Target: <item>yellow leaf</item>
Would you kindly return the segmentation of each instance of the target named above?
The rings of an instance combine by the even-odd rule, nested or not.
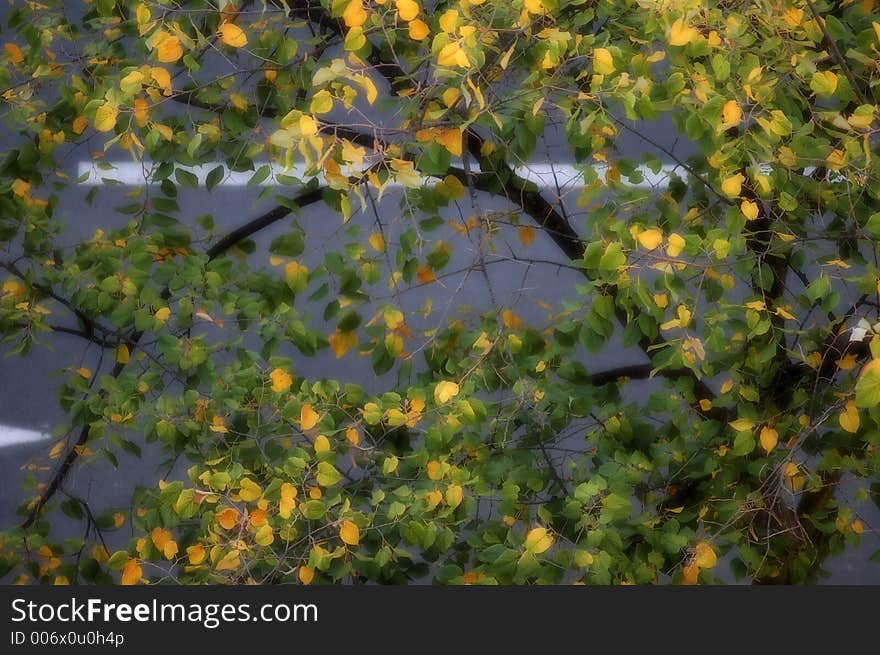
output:
[[[124,364],[128,363],[130,360],[130,353],[128,347],[124,344],[120,344],[115,350],[115,359],[117,363]]]
[[[419,12],[419,4],[413,0],[395,0],[395,4],[397,9],[398,14],[403,21],[409,22],[416,18]]]
[[[83,133],[88,125],[88,119],[84,116],[77,116],[72,123],[72,130],[75,134],[79,135]]]
[[[149,104],[144,98],[137,98],[134,102],[133,118],[138,126],[143,127],[147,125],[149,118],[148,114]]]
[[[154,315],[155,318],[164,323],[169,318],[171,313],[169,307],[163,307],[156,311]]]
[[[380,253],[384,253],[386,249],[386,244],[382,233],[378,232],[374,232],[368,237],[368,241],[370,245],[376,252]]]
[[[462,155],[462,134],[460,130],[456,128],[445,130],[440,134],[439,141],[452,155],[458,157]]]
[[[158,61],[164,63],[171,63],[175,62],[183,56],[183,49],[177,36],[168,35],[160,41],[158,45],[157,54]]]
[[[325,89],[323,89],[314,94],[311,101],[309,112],[315,114],[322,114],[330,112],[333,107],[333,99],[330,93]]]
[[[673,233],[668,236],[667,255],[671,257],[678,257],[685,247],[686,243],[685,239],[676,233]]]
[[[350,427],[346,429],[345,435],[346,439],[351,445],[356,446],[360,443],[360,435],[358,430],[354,427]]]
[[[520,226],[518,229],[518,236],[521,243],[525,246],[529,246],[534,242],[535,238],[535,231],[533,227],[527,226]]]
[[[753,420],[746,418],[739,418],[735,420],[730,422],[729,425],[739,432],[751,430],[754,427],[755,423]]]
[[[218,29],[218,35],[222,43],[228,46],[236,48],[244,47],[248,42],[247,36],[243,30],[235,24],[228,22],[224,22]]]
[[[154,123],[153,128],[167,141],[172,141],[173,137],[173,132],[172,128],[166,125],[162,124]]]
[[[133,94],[140,91],[141,87],[145,80],[144,75],[139,71],[134,71],[124,76],[120,81],[120,88],[125,92],[129,94]]]
[[[224,509],[216,515],[216,520],[221,527],[227,530],[233,529],[238,523],[239,517],[239,512],[235,509],[230,507]]]
[[[655,228],[651,228],[641,231],[636,237],[641,246],[648,250],[654,250],[662,243],[663,235],[661,231]]]
[[[860,419],[858,410],[853,400],[846,403],[844,411],[838,417],[839,423],[842,429],[850,433],[857,433],[860,427]]]
[[[440,27],[445,33],[454,34],[458,26],[460,17],[459,12],[454,9],[449,9],[441,15],[438,21]]]
[[[316,453],[320,453],[325,452],[331,450],[331,445],[329,439],[324,435],[318,435],[315,440],[313,445]]]
[[[727,178],[722,182],[721,187],[722,192],[729,197],[732,198],[738,197],[741,193],[742,188],[742,184],[746,178],[740,173],[739,173]]]
[[[272,526],[267,523],[258,529],[254,536],[254,541],[259,545],[266,548],[274,542],[274,535]]]
[[[524,545],[527,552],[534,554],[540,554],[546,551],[552,546],[554,539],[547,529],[542,527],[536,527],[529,531],[526,537]]]
[[[669,43],[673,46],[684,46],[694,40],[698,35],[697,30],[692,27],[685,24],[685,20],[683,17],[676,20],[671,27],[669,37]]]
[[[151,67],[150,72],[152,79],[161,90],[164,96],[169,96],[173,93],[170,73],[165,68],[159,67]]]
[[[118,107],[112,103],[104,102],[96,111],[94,122],[95,129],[100,132],[108,132],[113,130],[117,123],[118,111]]]
[[[657,307],[663,309],[667,307],[669,302],[668,295],[664,293],[653,294],[653,300]]]
[[[465,68],[470,68],[470,63],[466,54],[457,42],[451,42],[442,48],[438,55],[438,64],[442,66],[452,67],[457,66]]]
[[[446,489],[445,498],[447,505],[454,509],[460,505],[463,499],[463,488],[459,485],[451,485]]]
[[[216,571],[234,570],[238,569],[240,565],[240,551],[236,550],[232,550],[220,559],[215,566]]]
[[[240,488],[238,494],[242,501],[247,502],[252,502],[258,500],[263,494],[262,488],[256,483],[249,478],[245,477],[240,480]]]
[[[429,27],[426,23],[419,19],[415,19],[409,22],[408,30],[410,38],[417,41],[425,39],[430,33]]]
[[[7,43],[3,46],[9,60],[12,64],[16,64],[21,62],[25,59],[22,51],[17,44],[11,43]]]
[[[436,275],[432,268],[423,264],[422,266],[419,266],[416,272],[418,280],[422,284],[428,284],[437,280]]]
[[[121,580],[121,584],[127,586],[138,584],[142,578],[142,570],[136,559],[129,559],[124,566]]]
[[[436,405],[443,405],[451,399],[459,394],[460,389],[457,383],[450,381],[441,381],[435,386],[434,393],[434,397]]]
[[[85,367],[77,368],[77,374],[84,379],[90,379],[93,374],[91,370]]]
[[[443,103],[448,107],[452,107],[456,103],[459,98],[461,94],[458,88],[453,87],[449,87],[443,92],[442,97]]]
[[[212,423],[209,429],[211,432],[223,434],[228,433],[228,429],[225,424],[225,421],[223,417],[218,415],[215,415],[212,420]]]
[[[761,429],[759,440],[761,447],[769,454],[777,446],[778,440],[778,432],[774,429],[766,426]]]
[[[309,585],[314,578],[314,570],[306,566],[300,566],[298,570],[298,576],[300,580],[303,585]]]
[[[196,566],[204,562],[206,555],[206,548],[201,544],[197,544],[186,548],[188,558],[191,565]]]
[[[527,12],[531,14],[539,14],[543,13],[544,8],[541,0],[524,0],[523,4]]]
[[[742,119],[742,111],[737,100],[728,100],[724,105],[722,109],[722,118],[724,126],[729,126],[738,125]]]
[[[343,20],[346,26],[350,28],[362,26],[367,21],[368,15],[363,6],[362,0],[351,0],[346,7],[342,15]]]
[[[339,530],[339,536],[344,543],[351,546],[357,546],[359,543],[360,535],[358,526],[353,522],[349,520],[344,520]]]
[[[333,334],[329,335],[328,340],[333,351],[337,359],[341,358],[347,351],[357,345],[357,334],[353,331],[340,332],[338,329]]]
[[[522,326],[522,320],[514,311],[507,309],[502,311],[502,321],[507,328],[514,331],[520,330]]]
[[[300,117],[299,126],[303,137],[308,137],[317,134],[319,129],[319,124],[314,118],[308,115],[304,115]]]
[[[429,461],[426,467],[426,471],[429,479],[435,481],[441,479],[443,476],[443,467],[440,461],[433,460]]]
[[[701,542],[696,545],[694,553],[694,558],[693,562],[701,569],[712,569],[717,563],[717,557],[711,546],[706,542]]]
[[[752,309],[756,311],[766,311],[766,303],[762,300],[757,300],[744,303],[746,308]]]
[[[272,383],[272,390],[277,393],[281,393],[286,391],[291,387],[293,380],[292,376],[286,371],[276,367],[270,374],[270,378]]]
[[[758,217],[759,213],[759,209],[758,204],[750,200],[743,200],[740,206],[740,209],[744,216],[749,220],[754,220]]]
[[[602,75],[611,74],[615,71],[612,54],[607,48],[593,48],[593,67],[595,72]]]
[[[153,528],[150,534],[151,540],[155,548],[161,552],[167,543],[172,540],[172,536],[171,532],[158,526]]]
[[[697,585],[700,568],[694,563],[692,562],[683,567],[682,572],[682,585]]]
[[[318,422],[320,417],[313,409],[308,402],[301,407],[300,421],[302,430],[308,430],[314,427]]]
[[[841,169],[847,164],[847,157],[845,152],[840,149],[835,149],[826,157],[826,163],[830,169],[836,171]]]

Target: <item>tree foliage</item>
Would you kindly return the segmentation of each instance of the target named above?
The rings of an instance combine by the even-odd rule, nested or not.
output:
[[[821,574],[825,560],[860,539],[859,503],[877,495],[880,435],[877,238],[880,234],[878,119],[880,28],[873,0],[606,0],[292,0],[223,2],[107,0],[13,0],[0,75],[5,121],[13,138],[0,168],[1,330],[8,353],[25,355],[61,331],[103,353],[103,365],[89,371],[76,353],[64,352],[61,400],[69,419],[1,552],[4,571],[20,581],[223,582],[655,583],[716,581],[722,569],[756,582],[810,582]],[[79,182],[63,168],[73,153],[88,153],[106,182],[89,195],[96,202],[117,190],[109,161],[142,161],[147,178],[114,210],[120,219],[77,244],[66,238],[64,197]],[[80,466],[157,447],[183,471],[136,490],[130,508],[102,508],[64,491]],[[532,317],[506,299],[457,308],[432,303],[499,267],[516,276],[526,267],[558,267],[560,285],[540,291],[546,311]],[[194,216],[180,210],[180,199],[242,174],[271,208],[251,218]],[[554,193],[525,178],[522,168],[553,133],[580,173],[576,190]],[[303,377],[304,358],[371,362],[375,381]],[[50,528],[56,507],[84,523],[84,538],[57,543]],[[660,121],[692,147],[686,157],[645,134],[649,121]],[[103,535],[130,523],[135,536],[111,555]],[[676,167],[655,189],[639,183],[664,160]],[[428,294],[424,307],[407,301],[413,288]],[[599,366],[610,351],[621,366]]]

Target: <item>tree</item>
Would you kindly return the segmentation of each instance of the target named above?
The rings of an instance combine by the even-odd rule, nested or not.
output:
[[[17,137],[0,170],[3,287],[0,326],[8,352],[25,355],[58,331],[75,335],[112,362],[93,371],[67,360],[61,400],[69,416],[66,434],[51,447],[49,471],[23,507],[21,524],[3,534],[2,569],[21,581],[280,582],[601,583],[714,582],[724,555],[735,578],[765,583],[815,581],[827,558],[860,540],[859,504],[880,494],[880,354],[877,247],[880,225],[878,110],[880,32],[873,1],[525,0],[521,1],[309,0],[223,2],[92,0],[79,14],[60,0],[12,2],[1,78],[6,124]],[[150,177],[115,210],[123,220],[71,246],[60,221],[64,158],[82,151],[142,163]],[[185,474],[135,491],[130,508],[102,508],[64,491],[72,475],[96,456],[155,448],[187,466]],[[435,292],[500,267],[557,267],[561,284],[544,292],[548,315],[524,320],[522,308],[495,298],[465,313],[431,305]],[[179,200],[238,174],[275,207],[225,230],[180,210]],[[529,180],[523,168],[551,132],[560,135],[580,177],[575,203]],[[369,360],[377,376],[374,391],[355,379],[305,378],[300,372],[305,357]],[[56,507],[84,523],[84,538],[57,544],[51,528]],[[693,148],[687,157],[646,133],[649,121],[661,121]],[[111,556],[102,537],[129,518],[137,536]],[[668,175],[650,188],[641,182],[664,161]],[[592,353],[613,353],[619,366],[599,367]],[[422,308],[406,300],[414,287],[429,294]],[[623,152],[622,139],[636,139],[644,156]],[[843,480],[854,481],[855,495],[840,492]],[[531,253],[552,247],[555,259]],[[89,194],[99,202],[109,184]]]

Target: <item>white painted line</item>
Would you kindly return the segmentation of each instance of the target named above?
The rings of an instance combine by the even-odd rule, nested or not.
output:
[[[21,444],[38,442],[50,439],[51,435],[47,432],[40,431],[0,424],[0,448]]]
[[[116,183],[127,186],[138,186],[158,183],[151,178],[151,164],[147,162],[120,161],[104,162],[83,161],[78,164],[77,177],[80,184],[87,186],[96,186]],[[541,188],[555,189],[557,185],[561,188],[581,187],[583,180],[582,171],[569,164],[554,165],[542,162],[516,168],[517,175]],[[622,183],[633,188],[652,189],[666,184],[671,174],[676,170],[683,179],[687,175],[683,168],[675,164],[663,164],[656,174],[644,165],[637,168],[644,178],[637,183],[629,183],[626,177],[621,178]],[[309,179],[305,174],[305,167],[301,165],[286,170],[281,167],[270,164],[271,174],[259,185],[268,186],[279,184],[274,176],[281,175],[303,180]],[[255,172],[227,172],[218,186],[227,187],[246,187]],[[209,172],[218,166],[220,161],[193,167],[181,167],[197,176],[200,185],[204,185]],[[596,171],[603,180],[608,166],[595,166]]]

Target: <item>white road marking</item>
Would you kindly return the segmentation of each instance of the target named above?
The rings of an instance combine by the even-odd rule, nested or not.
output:
[[[0,448],[27,443],[32,443],[47,440],[51,438],[51,434],[47,432],[0,424]]]
[[[115,183],[127,186],[138,186],[159,183],[151,178],[152,165],[148,162],[118,161],[102,162],[82,161],[78,163],[77,178],[80,185],[95,186]],[[561,188],[580,187],[583,181],[583,172],[571,164],[551,164],[543,162],[520,167],[516,169],[518,175],[542,188],[555,189],[557,185]],[[667,184],[670,176],[674,172],[685,179],[687,172],[678,164],[663,164],[656,173],[645,166],[639,166],[638,170],[644,179],[634,183],[628,181],[626,177],[621,177],[621,181],[628,186],[641,189],[651,189]],[[274,176],[282,175],[307,181],[304,167],[300,165],[288,170],[270,164],[270,175],[259,185],[268,186],[279,184]],[[254,171],[236,172],[226,170],[224,177],[217,186],[226,187],[246,187],[254,175]],[[220,161],[193,167],[179,167],[196,175],[200,185],[204,185],[209,172],[218,166]],[[600,179],[604,180],[608,168],[604,166],[595,166]]]

